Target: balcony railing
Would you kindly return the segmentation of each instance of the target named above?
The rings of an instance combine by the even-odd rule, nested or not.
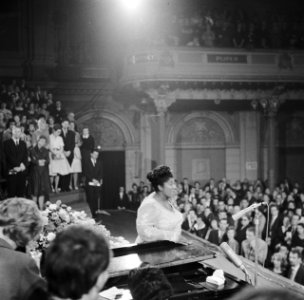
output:
[[[260,50],[249,51],[234,49],[215,49],[193,48],[187,48],[172,48],[144,49],[131,51],[125,56],[123,68],[120,79],[120,85],[126,85],[132,83],[146,81],[216,81],[273,81],[277,82],[294,81],[304,81],[304,51]]]

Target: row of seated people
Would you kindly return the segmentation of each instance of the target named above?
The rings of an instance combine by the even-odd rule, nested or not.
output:
[[[146,33],[136,37],[141,44],[144,42],[151,45],[187,46],[196,47],[227,47],[254,49],[303,49],[304,45],[303,25],[304,27],[303,17],[300,12],[296,9],[288,11],[246,11],[238,8],[228,9],[216,7],[216,8],[205,7],[200,3],[191,10],[186,12],[183,11],[176,14],[170,10],[156,11],[148,16],[145,20]],[[158,30],[161,25],[162,30]]]
[[[217,245],[227,242],[234,251],[250,260],[255,262],[255,252],[258,251],[258,263],[281,275],[292,279],[300,284],[304,284],[304,267],[302,263],[304,244],[304,192],[300,190],[298,182],[293,185],[286,179],[271,192],[262,181],[258,180],[252,183],[247,180],[231,184],[225,177],[217,183],[213,178],[203,186],[198,180],[191,185],[186,177],[181,182],[176,181],[177,193],[176,205],[183,214],[184,218],[182,228]],[[125,208],[137,209],[141,202],[151,191],[148,185],[142,180],[139,185],[134,183],[129,193],[121,192],[117,197],[117,205],[118,209]],[[256,213],[253,211],[234,221],[232,216],[256,202],[263,202],[268,204],[259,207]],[[259,221],[258,232],[258,246],[255,245],[255,230],[254,223],[256,217]],[[289,268],[297,264],[297,272],[291,274]],[[269,219],[268,216],[268,205],[269,207]]]
[[[107,283],[109,276],[109,268],[112,258],[111,251],[106,238],[98,231],[83,225],[70,225],[57,234],[43,254],[41,260],[37,263],[29,254],[24,251],[27,247],[40,233],[43,227],[43,218],[36,205],[32,200],[17,198],[11,198],[0,202],[0,263],[1,267],[0,278],[0,287],[1,299],[50,300],[66,299],[95,300],[100,299],[100,293]],[[127,280],[128,286],[133,300],[162,300],[169,299],[174,293],[174,288],[162,270],[144,263],[138,268],[130,271]],[[285,290],[258,288],[253,289],[249,287],[232,298],[232,300],[255,299],[270,299],[274,297],[279,300],[290,299],[298,300],[302,298],[285,288]],[[113,299],[119,299],[122,295],[120,291]],[[292,250],[290,256],[298,254]]]

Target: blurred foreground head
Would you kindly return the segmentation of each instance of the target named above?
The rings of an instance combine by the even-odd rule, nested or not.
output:
[[[108,270],[111,256],[108,244],[104,237],[100,234],[87,227],[73,225],[68,227],[57,235],[51,244],[47,249],[45,254],[44,271],[48,284],[48,288],[51,295],[64,299],[97,299],[99,293],[108,279]]]
[[[133,300],[162,300],[167,299],[173,294],[173,290],[171,284],[170,284],[162,270],[154,267],[144,266],[143,267],[130,271],[129,275],[129,279],[128,283],[130,291],[133,297]]]

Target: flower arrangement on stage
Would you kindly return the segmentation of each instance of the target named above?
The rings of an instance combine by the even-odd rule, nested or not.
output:
[[[34,259],[39,259],[43,250],[48,247],[57,234],[61,231],[66,227],[72,225],[83,225],[88,226],[93,229],[93,230],[102,234],[108,239],[111,248],[117,248],[129,244],[129,242],[122,237],[112,237],[110,231],[103,225],[98,223],[93,219],[87,216],[87,214],[83,211],[78,211],[74,210],[70,207],[62,203],[60,199],[55,203],[46,202],[46,209],[42,213],[44,224],[42,232],[36,241],[30,243],[28,249],[32,255]]]

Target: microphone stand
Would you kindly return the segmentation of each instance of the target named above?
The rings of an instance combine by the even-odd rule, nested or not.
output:
[[[259,224],[259,220],[257,216],[257,212],[258,208],[255,208],[255,216],[254,220],[255,226],[255,259],[254,278],[254,285],[257,286],[258,276],[257,277],[258,263],[258,236]]]

